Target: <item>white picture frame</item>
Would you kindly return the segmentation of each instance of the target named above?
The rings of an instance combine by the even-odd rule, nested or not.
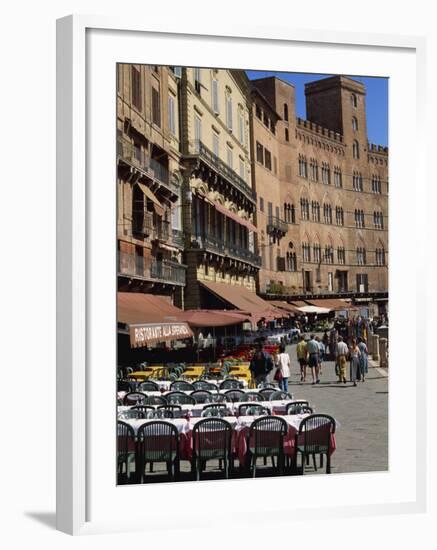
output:
[[[195,24],[181,28],[167,21],[164,25],[125,19],[75,15],[58,20],[57,27],[57,366],[57,529],[70,534],[160,528],[160,517],[152,512],[129,518],[101,506],[101,501],[114,502],[114,492],[131,491],[133,503],[138,490],[149,491],[148,496],[161,507],[156,487],[115,488],[115,465],[113,477],[107,475],[115,461],[115,437],[111,437],[112,415],[98,423],[99,415],[113,407],[113,393],[109,392],[96,409],[95,388],[96,376],[102,376],[95,359],[97,337],[106,338],[112,326],[115,340],[114,305],[107,305],[115,285],[110,271],[105,281],[95,272],[96,256],[102,265],[110,266],[115,254],[113,232],[97,252],[94,227],[98,216],[106,228],[115,223],[114,202],[109,198],[107,212],[98,212],[97,193],[101,191],[91,184],[95,179],[95,159],[108,163],[108,176],[115,167],[115,158],[103,144],[97,155],[91,152],[96,128],[86,119],[94,116],[95,92],[90,86],[96,62],[94,56],[104,45],[122,35],[131,42],[119,50],[119,61],[148,63],[146,51],[134,46],[144,38],[156,44],[196,41],[195,53],[184,59],[184,48],[160,48],[154,62],[159,64],[190,65],[197,56],[199,66],[206,63],[205,53],[198,45],[218,42],[236,49],[235,64],[249,51],[259,53],[268,48],[278,52],[289,47],[298,48],[301,56],[311,55],[307,47],[328,48],[334,57],[344,52],[345,73],[350,74],[350,56],[359,48],[365,58],[379,51],[382,59],[389,52],[405,59],[401,69],[411,84],[405,88],[405,97],[414,101],[406,106],[405,122],[411,143],[411,130],[417,146],[408,159],[413,167],[404,167],[402,156],[406,146],[398,132],[399,99],[390,94],[390,180],[399,177],[399,186],[409,176],[415,180],[414,197],[426,196],[424,164],[420,151],[424,151],[424,109],[419,92],[425,88],[425,39],[420,37],[329,32],[315,32],[311,30],[235,25],[230,29],[215,28],[213,23],[203,25],[201,37]],[[304,497],[298,507],[283,498],[273,502],[261,499],[265,518],[281,520],[291,510],[298,519],[342,514],[353,515],[424,511],[426,498],[425,433],[417,418],[426,414],[425,375],[413,378],[415,414],[405,428],[411,440],[410,462],[413,470],[405,478],[404,493],[394,491],[395,477],[399,473],[391,455],[391,471],[380,475],[378,483],[383,494],[377,499],[368,494],[361,500],[340,500],[329,506],[321,499],[316,509]],[[395,270],[403,252],[398,240],[413,249],[411,261],[415,266],[390,279],[391,317],[391,362],[399,370],[390,381],[390,443],[396,444],[399,427],[395,414],[398,396],[405,397],[406,389],[401,377],[407,367],[392,343],[399,340],[399,325],[395,316],[402,308],[397,302],[403,278],[409,280],[425,266],[421,248],[415,245],[414,235],[426,224],[415,211],[411,211],[413,234],[408,236],[401,226],[401,211],[408,203],[396,189],[390,199],[391,218],[390,230],[397,240],[390,239],[390,270]],[[173,495],[179,509],[173,526],[183,526],[190,513],[179,506],[196,498],[207,497],[208,481],[193,488],[192,483],[161,486],[162,499]],[[346,490],[337,476],[325,476],[321,479],[291,479],[297,490],[310,499],[319,483],[326,489],[340,493]],[[349,474],[350,493],[363,490],[370,484],[371,475]],[[115,113],[115,68],[112,91],[100,97],[102,113]],[[426,290],[417,281],[414,301],[416,316],[423,312]],[[284,70],[283,60],[279,52],[272,64],[262,67],[255,61],[246,69]],[[419,364],[425,364],[424,349],[416,345],[418,331],[410,348]],[[115,118],[107,121],[110,135],[102,118],[102,139],[110,148],[111,124],[115,128]],[[99,460],[95,440],[102,449],[113,449],[114,455],[107,462]],[[278,479],[264,480],[256,488],[262,492],[278,486]],[[218,64],[217,51],[212,48],[209,57],[212,66],[230,66],[223,53],[223,63]],[[109,345],[101,352],[102,362],[109,363],[115,348]],[[112,64],[108,47],[99,71]],[[400,68],[397,60],[388,76],[396,80]],[[227,486],[247,487],[253,480],[239,480]],[[106,370],[110,380],[101,387],[111,388],[113,372],[110,365]],[[219,499],[223,498],[223,483],[213,485]],[[102,498],[98,496],[104,483],[112,486]],[[199,526],[207,526],[207,517],[199,514]],[[243,514],[239,521],[257,521]],[[290,70],[302,71],[295,62]],[[106,319],[96,326],[104,312]],[[104,424],[101,433],[94,428]],[[318,72],[325,72],[322,61]],[[97,476],[96,463],[102,465]]]

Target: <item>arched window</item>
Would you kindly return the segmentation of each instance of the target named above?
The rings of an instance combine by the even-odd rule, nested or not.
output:
[[[351,103],[352,107],[356,108],[357,106],[357,96],[355,94],[351,94]]]
[[[284,113],[284,120],[287,121],[288,121],[288,106],[285,102],[284,105],[284,109],[283,107]]]
[[[289,142],[289,131],[286,127],[285,130],[285,141]]]
[[[358,124],[357,119],[356,117],[352,117],[352,127],[353,131],[357,131],[358,129]]]
[[[353,158],[355,159],[359,159],[359,146],[358,141],[354,140],[353,145]]]

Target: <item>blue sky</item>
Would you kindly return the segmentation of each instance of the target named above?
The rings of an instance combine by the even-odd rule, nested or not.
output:
[[[365,77],[353,76],[351,78],[362,82],[366,87],[367,94],[366,99],[367,123],[368,138],[371,143],[388,146],[388,78]],[[271,72],[265,71],[246,71],[250,79],[262,78],[268,76],[276,76],[294,85],[296,92],[296,116],[306,119],[305,104],[304,85],[305,83],[325,78],[330,75],[299,73]]]

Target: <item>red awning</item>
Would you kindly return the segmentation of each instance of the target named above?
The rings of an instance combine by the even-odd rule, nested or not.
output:
[[[333,311],[337,311],[346,310],[350,308],[351,304],[347,302],[340,299],[336,299],[332,298],[333,299],[315,299],[307,300],[309,304],[319,307],[327,308]]]
[[[165,297],[161,296],[130,292],[118,292],[117,297],[117,322],[128,326],[130,337],[132,347],[141,347],[151,344],[164,341],[180,340],[193,337],[193,334],[187,323],[179,319],[182,310],[172,305]]]
[[[242,218],[219,203],[215,201],[214,205],[219,212],[220,212],[231,219],[242,225],[243,225],[248,228],[249,231],[257,232],[257,228],[248,220]]]
[[[283,301],[276,300],[272,300],[268,302],[273,305],[273,306],[283,310],[290,314],[291,315],[293,315],[301,313],[298,309],[298,308],[287,302]]]
[[[287,316],[284,312],[273,306],[268,302],[259,297],[256,293],[249,290],[245,287],[214,282],[206,281],[200,281],[200,284],[215,295],[232,306],[241,311],[246,312],[251,315],[252,324],[256,324],[260,320],[264,319],[268,321]]]
[[[218,310],[189,310],[182,312],[179,318],[187,323],[192,327],[220,327],[240,324],[251,319],[250,314],[237,311],[233,312]]]

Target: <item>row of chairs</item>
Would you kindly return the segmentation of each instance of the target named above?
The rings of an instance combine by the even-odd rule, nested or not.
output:
[[[148,405],[136,405],[127,410],[123,411],[119,416],[120,420],[133,419],[147,419],[170,418],[180,417],[182,413],[182,407],[179,405],[160,405],[156,408]],[[238,416],[251,416],[272,415],[271,408],[255,403],[240,403],[238,406]],[[205,404],[200,415],[203,417],[221,417],[232,416],[233,413],[226,403]],[[308,401],[302,400],[286,404],[286,415],[308,414],[312,414],[313,410],[309,405]]]
[[[148,395],[139,391],[129,392],[124,396],[122,404],[127,405],[154,405],[177,404],[198,404],[218,402],[257,401],[280,400],[293,400],[292,394],[278,390],[267,389],[246,392],[236,389],[228,390],[224,393],[213,393],[208,390],[195,390],[189,395],[180,391],[172,391],[165,395]]]
[[[141,425],[136,436],[131,426],[123,421],[118,421],[118,434],[117,457],[119,480],[123,475],[131,482],[130,465],[135,460],[135,470],[134,481],[139,484],[145,481],[147,463],[151,465],[156,462],[165,462],[170,479],[178,478],[180,472],[179,435],[175,425],[164,420],[154,420]],[[234,458],[231,446],[232,425],[222,418],[212,417],[200,420],[193,428],[193,453],[191,465],[192,472],[198,481],[208,461],[214,459],[219,461],[219,467],[224,470],[225,478],[229,477]],[[276,471],[283,475],[285,466],[284,439],[288,431],[288,425],[282,417],[269,415],[256,418],[250,426],[248,437],[249,461],[245,466],[252,469],[252,475],[256,478],[257,458],[277,457]],[[330,415],[314,414],[302,419],[295,441],[296,457],[293,465],[296,472],[303,474],[305,460],[312,456],[315,464],[315,455],[327,456],[326,474],[331,472],[330,457],[332,435],[335,431],[335,421]],[[301,468],[298,469],[297,455],[301,456]]]
[[[189,391],[200,390],[217,391],[220,389],[241,389],[243,385],[242,382],[236,379],[227,379],[223,381],[218,385],[212,382],[205,380],[198,380],[191,383],[185,380],[176,380],[170,383],[170,390],[179,391]],[[137,383],[136,388],[139,391],[145,392],[152,391],[160,391],[160,386],[156,382],[149,380]],[[119,380],[117,386],[117,391],[131,391],[132,385],[132,380]]]

